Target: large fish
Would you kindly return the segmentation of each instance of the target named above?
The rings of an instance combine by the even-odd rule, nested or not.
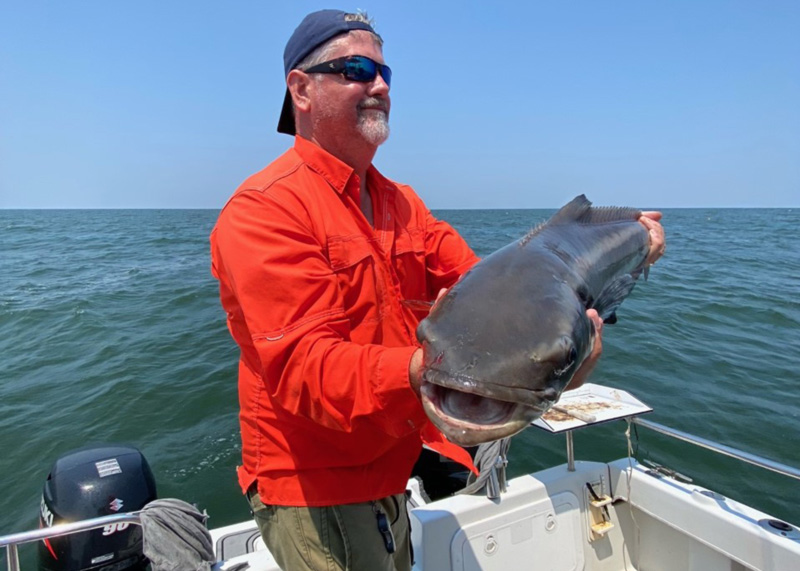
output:
[[[421,400],[428,417],[452,441],[467,447],[513,435],[547,411],[557,400],[593,347],[595,331],[585,311],[594,307],[606,323],[615,321],[617,308],[632,289],[645,264],[649,249],[649,232],[637,220],[642,212],[633,208],[595,207],[582,194],[560,209],[550,220],[474,265],[433,307],[428,317],[421,322],[416,332],[424,351],[424,369],[421,387]]]

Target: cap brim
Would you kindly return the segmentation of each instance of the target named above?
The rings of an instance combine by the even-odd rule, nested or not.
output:
[[[284,133],[290,135],[295,135],[296,133],[292,101],[291,94],[287,88],[279,121],[277,129],[278,133]]]

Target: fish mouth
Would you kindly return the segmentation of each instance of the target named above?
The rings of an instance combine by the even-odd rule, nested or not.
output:
[[[463,446],[473,446],[507,437],[519,432],[549,409],[555,401],[550,390],[538,391],[501,386],[467,377],[455,377],[430,369],[424,373],[420,389],[421,401],[428,417],[450,441]],[[493,393],[501,393],[502,398]]]

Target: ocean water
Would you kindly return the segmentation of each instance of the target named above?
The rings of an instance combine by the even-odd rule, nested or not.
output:
[[[237,350],[226,329],[209,265],[208,236],[218,213],[209,210],[25,211],[0,210],[0,451],[0,535],[36,527],[40,492],[54,460],[66,451],[91,443],[118,442],[135,445],[144,453],[154,471],[160,497],[179,497],[208,510],[214,528],[250,517],[236,485],[235,468],[239,460],[236,379]],[[591,381],[628,390],[654,408],[651,420],[800,468],[800,209],[693,209],[663,211],[669,251],[619,309],[619,323],[604,329],[604,355]],[[635,442],[638,457],[658,462],[693,478],[695,482],[794,523],[800,523],[800,483],[670,439],[640,428]],[[481,256],[515,239],[548,217],[553,210],[450,211],[435,213],[453,224]],[[564,437],[530,429],[512,439],[509,470],[511,476],[565,462]],[[625,423],[618,422],[575,432],[575,451],[578,459],[609,460],[626,456]],[[23,547],[23,560],[32,558],[32,549]]]

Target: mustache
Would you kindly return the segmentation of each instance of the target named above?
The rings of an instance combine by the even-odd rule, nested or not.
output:
[[[386,113],[388,113],[388,102],[380,98],[370,97],[361,101],[358,106],[359,109],[377,109],[381,110]]]

